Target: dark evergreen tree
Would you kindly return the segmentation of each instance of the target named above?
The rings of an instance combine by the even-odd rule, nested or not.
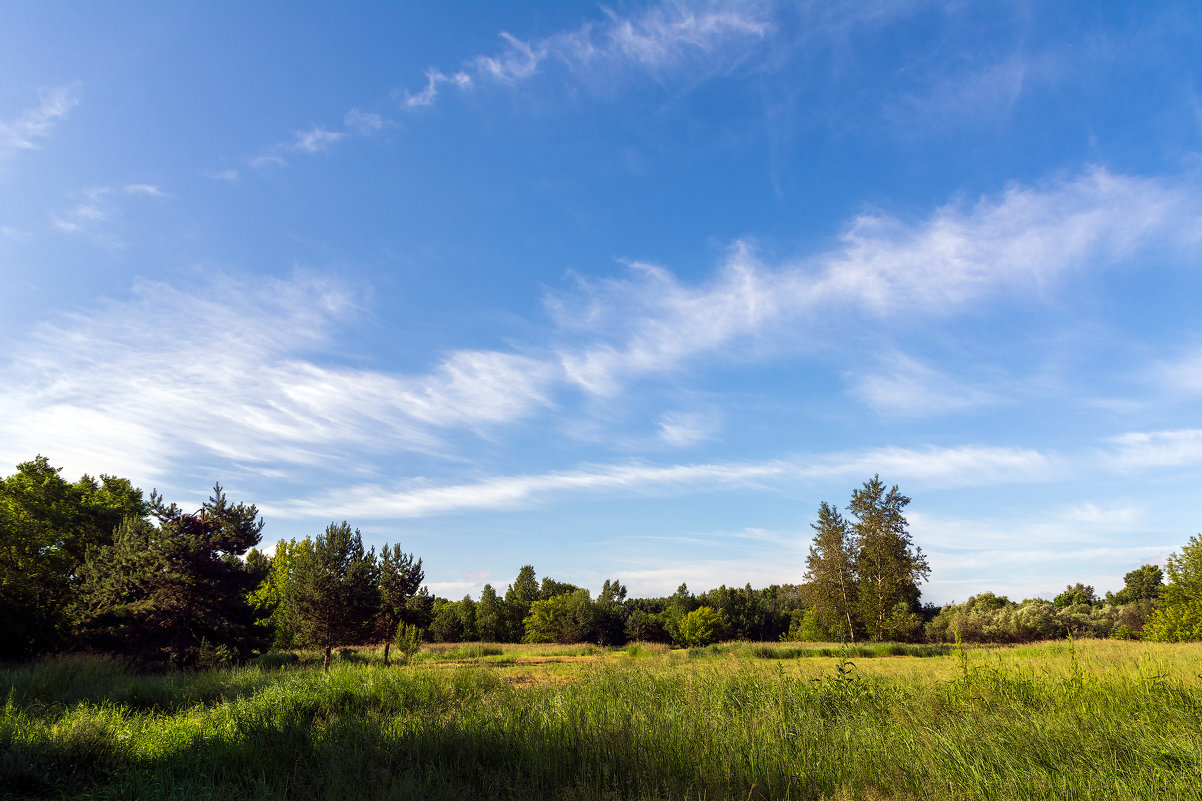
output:
[[[379,606],[379,570],[373,550],[364,551],[361,534],[344,522],[340,524],[331,523],[322,535],[315,537],[311,548],[298,551],[294,558],[284,602],[288,605],[300,644],[321,648],[324,653],[323,668],[328,670],[332,648],[337,645],[362,643],[370,634]]]
[[[160,521],[157,527],[142,518],[130,518],[119,528],[112,544],[93,548],[81,569],[80,634],[82,643],[107,651],[121,653],[146,666],[192,667],[244,658],[261,645],[247,598],[256,580],[239,558],[258,542],[263,524],[254,505],[230,504],[218,484],[212,495],[197,513],[185,514],[174,504],[167,506],[156,493],[151,496],[152,514]]]

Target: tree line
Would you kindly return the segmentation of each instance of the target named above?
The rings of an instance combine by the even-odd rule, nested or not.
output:
[[[988,592],[942,608],[921,604],[920,583],[930,575],[926,556],[913,544],[904,510],[910,499],[875,477],[853,491],[845,517],[835,505],[820,504],[803,583],[762,588],[724,586],[694,595],[684,583],[667,598],[631,598],[619,579],[606,580],[595,598],[586,588],[538,575],[526,564],[503,592],[487,583],[478,598],[444,599],[428,593],[421,560],[397,544],[365,549],[360,532],[346,522],[332,523],[317,536],[279,541],[270,555],[258,549],[263,523],[254,504],[229,502],[219,484],[199,510],[188,513],[153,492],[147,497],[126,479],[105,475],[68,482],[40,455],[0,482],[0,658],[20,658],[72,649],[118,654],[146,667],[201,667],[240,660],[271,649],[320,648],[328,662],[333,648],[367,644],[397,645],[408,654],[423,641],[555,642],[618,645],[635,640],[698,647],[724,639],[841,641],[872,640],[1019,642],[1074,634],[1167,640],[1202,639],[1202,539],[1195,537],[1162,568],[1147,564],[1127,574],[1124,589],[1100,599],[1091,587],[1076,583],[1052,600],[1028,599],[1019,604]]]

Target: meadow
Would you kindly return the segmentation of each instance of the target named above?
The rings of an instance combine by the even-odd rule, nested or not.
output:
[[[1202,645],[1080,640],[1007,647],[729,643],[690,651],[638,645],[622,648],[474,644],[425,647],[408,665],[384,665],[378,650],[344,651],[325,674],[318,653],[271,654],[248,666],[188,673],[138,675],[116,661],[77,655],[0,669],[0,795],[7,798],[166,799],[1093,799],[1201,799],[1202,788]]]

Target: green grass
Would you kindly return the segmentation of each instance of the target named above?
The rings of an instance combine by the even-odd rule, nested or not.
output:
[[[357,799],[566,798],[599,799],[1191,799],[1202,797],[1202,646],[1155,646],[1138,643],[1079,642],[1026,647],[918,652],[886,658],[890,650],[871,645],[872,659],[839,651],[827,659],[790,644],[773,645],[767,659],[751,644],[727,644],[697,655],[644,646],[610,652],[507,646],[464,659],[458,648],[426,648],[421,665],[383,667],[371,650],[334,663],[328,675],[302,657],[295,665],[263,664],[205,673],[138,676],[113,661],[72,658],[0,670],[0,796],[11,798],[170,799]]]

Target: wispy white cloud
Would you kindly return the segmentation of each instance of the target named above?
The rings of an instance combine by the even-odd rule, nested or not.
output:
[[[342,124],[349,130],[340,131],[318,125],[314,125],[304,130],[295,131],[290,139],[274,144],[247,161],[250,166],[257,169],[288,166],[288,156],[292,154],[314,155],[326,152],[343,140],[352,132],[365,138],[393,124],[377,113],[364,111],[356,107],[345,113]],[[239,176],[236,170],[226,170],[212,175],[216,179],[233,180]]]
[[[965,384],[902,353],[895,352],[883,358],[868,371],[849,375],[852,394],[878,413],[906,417],[935,416],[964,410],[998,402],[998,395],[987,388]]]
[[[122,198],[135,197],[166,198],[167,194],[156,185],[141,183],[136,183],[123,186],[92,187],[77,193],[78,200],[74,206],[62,214],[51,215],[51,224],[57,230],[69,234],[86,236],[98,245],[109,248],[121,248],[123,241],[109,229],[108,225],[122,215]]]
[[[14,463],[42,451],[73,472],[115,471],[152,480],[197,460],[218,459],[273,468],[338,461],[349,452],[446,451],[440,435],[447,428],[477,430],[522,416],[547,403],[553,377],[546,364],[513,354],[469,351],[451,352],[428,373],[411,375],[316,361],[312,354],[323,350],[356,307],[352,293],[339,285],[309,277],[248,283],[220,275],[190,292],[155,282],[139,282],[128,300],[102,302],[96,309],[44,324],[31,339],[11,348],[0,368],[0,457]]]
[[[80,102],[81,84],[76,82],[60,87],[40,91],[39,105],[26,110],[12,120],[0,122],[0,159],[20,150],[35,150],[40,148],[40,141],[48,137],[57,123],[65,119],[71,109]]]
[[[447,75],[436,69],[432,68],[426,71],[427,84],[421,91],[415,94],[405,93],[405,105],[411,108],[427,107],[433,104],[439,93],[439,87],[445,84],[450,84],[462,88],[466,88],[472,85],[472,78],[466,73],[461,71]]]
[[[1159,395],[1202,396],[1202,346],[1193,346],[1174,358],[1165,360],[1153,365],[1149,372],[1148,381]]]
[[[344,488],[317,497],[271,505],[271,514],[282,517],[356,516],[362,518],[416,518],[457,512],[522,508],[548,502],[563,494],[618,492],[626,494],[673,494],[696,491],[700,488],[721,489],[773,486],[802,479],[827,479],[832,476],[863,476],[879,472],[892,480],[911,480],[925,485],[954,486],[1045,480],[1051,475],[1054,459],[1035,451],[1002,448],[966,447],[912,449],[894,448],[757,462],[723,462],[659,466],[639,463],[592,465],[575,470],[526,475],[493,477],[469,483],[433,485],[422,482],[390,486],[375,484]]]
[[[1046,83],[1055,79],[1060,70],[1057,60],[1048,56],[1031,56],[1015,53],[988,64],[970,66],[962,71],[948,70],[943,63],[937,76],[922,94],[909,94],[886,105],[884,112],[886,119],[903,132],[942,133],[969,128],[1004,126],[1023,94],[1033,84]]]
[[[1147,432],[1133,432],[1114,437],[1109,440],[1110,448],[1105,457],[1110,464],[1119,469],[1130,469],[1152,467],[1173,467],[1189,465],[1202,465],[1202,429],[1183,429],[1178,430]]]
[[[379,131],[394,124],[390,121],[385,119],[379,113],[363,111],[356,107],[348,111],[344,116],[344,123],[348,128],[366,136]]]
[[[432,106],[442,87],[449,85],[464,90],[490,82],[511,85],[533,78],[547,62],[554,61],[573,71],[595,77],[629,69],[661,73],[670,69],[707,64],[712,68],[730,64],[740,55],[748,53],[773,30],[756,5],[744,4],[696,8],[677,4],[654,7],[626,17],[606,9],[606,19],[537,40],[523,40],[507,32],[499,33],[505,47],[498,53],[467,58],[462,68],[448,73],[432,67],[426,71],[426,87],[415,93],[403,92],[405,106],[415,108]]]
[[[657,422],[660,440],[670,446],[679,448],[690,447],[710,439],[714,436],[718,423],[713,414],[694,412],[673,411],[665,413]]]
[[[318,153],[326,150],[345,136],[344,132],[326,130],[315,125],[307,131],[297,132],[294,140],[291,145],[291,149],[300,152],[311,154]]]
[[[1013,184],[996,196],[946,204],[922,221],[908,222],[878,212],[856,216],[841,234],[838,248],[798,262],[764,265],[745,242],[736,245],[713,279],[696,286],[685,285],[663,267],[634,263],[626,279],[581,283],[576,294],[548,296],[546,305],[558,324],[589,344],[561,350],[560,357],[568,377],[589,394],[615,395],[629,378],[681,369],[702,354],[731,351],[738,344],[782,343],[798,349],[831,330],[824,320],[846,321],[851,314],[886,319],[900,313],[947,317],[1003,296],[1040,298],[1055,291],[1064,274],[1108,267],[1151,247],[1177,249],[1202,241],[1202,205],[1191,182],[1135,177],[1094,168],[1084,174],[1034,187]],[[963,386],[957,405],[984,401],[987,397]],[[896,376],[891,388],[901,390],[906,382],[921,388],[921,376]],[[865,399],[881,399],[882,385],[859,387]]]

